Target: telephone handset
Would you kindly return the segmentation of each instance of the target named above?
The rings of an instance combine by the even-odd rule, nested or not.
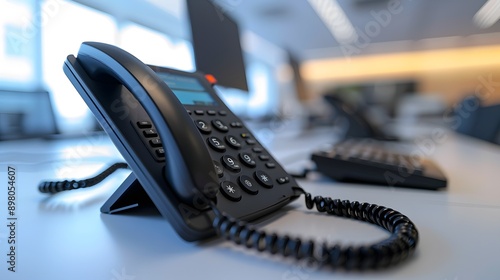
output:
[[[87,104],[127,162],[133,172],[101,208],[103,213],[113,213],[152,202],[163,216],[167,218],[180,236],[189,241],[201,240],[216,234],[251,248],[297,258],[317,259],[319,263],[348,268],[376,268],[395,264],[406,258],[415,250],[418,240],[418,230],[407,217],[392,209],[372,204],[312,196],[299,187],[295,181],[252,135],[239,118],[233,114],[215,92],[210,82],[201,73],[189,73],[156,66],[147,66],[130,54],[118,47],[96,42],[83,42],[77,57],[69,54],[63,68],[67,76]],[[268,214],[291,202],[304,193],[306,206],[333,215],[361,220],[376,224],[391,232],[391,237],[370,246],[348,247],[324,245],[320,246],[311,241],[307,242],[254,229],[247,222]],[[44,183],[39,189],[50,188],[60,188],[58,184]]]
[[[201,74],[183,72],[165,68],[146,65],[122,49],[102,43],[86,42],[81,45],[77,58],[69,55],[64,65],[65,73],[81,95],[130,166],[138,182],[144,189],[155,205],[185,240],[198,240],[214,234],[210,221],[213,217],[203,201],[207,196],[221,210],[237,218],[254,219],[273,211],[297,197],[295,182],[251,134],[215,93],[210,83]],[[103,212],[114,212],[117,207],[112,205]],[[130,207],[117,201],[120,208]],[[139,203],[131,200],[131,205]]]

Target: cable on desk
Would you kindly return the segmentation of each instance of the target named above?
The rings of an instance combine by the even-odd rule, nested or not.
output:
[[[119,169],[125,169],[129,168],[128,164],[124,162],[115,163],[97,175],[93,177],[87,179],[81,180],[75,180],[67,181],[69,180],[59,181],[44,181],[39,184],[38,188],[40,192],[45,193],[53,194],[64,191],[77,189],[90,187],[95,185],[99,183],[114,172]]]
[[[298,260],[305,259],[320,265],[349,270],[357,269],[362,270],[383,268],[392,266],[408,258],[414,251],[418,243],[418,232],[411,220],[399,212],[382,206],[354,201],[342,200],[319,196],[312,198],[311,194],[300,189],[301,194],[305,194],[305,204],[309,210],[316,206],[317,211],[336,216],[355,219],[375,224],[391,232],[391,237],[371,245],[359,246],[342,246],[338,244],[330,245],[325,243],[319,244],[311,240],[305,241],[285,235],[269,234],[262,230],[257,229],[242,221],[232,218],[212,207],[216,216],[213,222],[213,226],[219,235],[240,245],[255,249],[261,252],[265,251],[272,254],[277,254],[287,257],[292,257]]]

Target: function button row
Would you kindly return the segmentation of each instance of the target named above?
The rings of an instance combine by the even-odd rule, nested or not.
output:
[[[218,112],[215,110],[194,110],[194,114],[199,115],[205,115],[205,114],[213,116],[217,114],[217,113],[221,116],[225,116],[227,115],[227,111],[223,110],[219,110]],[[191,110],[187,110],[188,114],[192,115],[192,111]]]
[[[165,155],[165,151],[162,146],[162,142],[158,135],[157,131],[154,129],[152,123],[149,121],[140,121],[136,122],[136,124],[139,129],[141,129],[142,133],[145,138],[149,139],[149,141],[146,140],[150,147],[154,149],[151,150],[158,161],[164,161]]]

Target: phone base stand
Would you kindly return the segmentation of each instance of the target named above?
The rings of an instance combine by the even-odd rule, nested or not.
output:
[[[137,179],[135,175],[132,172],[127,178],[113,194],[104,204],[100,209],[102,213],[111,214],[139,207],[142,208],[146,206],[150,207],[154,205],[142,186]]]

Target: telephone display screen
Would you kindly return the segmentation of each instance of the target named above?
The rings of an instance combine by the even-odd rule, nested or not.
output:
[[[196,78],[180,75],[173,74],[169,73],[157,72],[156,74],[166,83],[176,96],[183,105],[197,105],[214,106],[218,104],[216,102]]]

